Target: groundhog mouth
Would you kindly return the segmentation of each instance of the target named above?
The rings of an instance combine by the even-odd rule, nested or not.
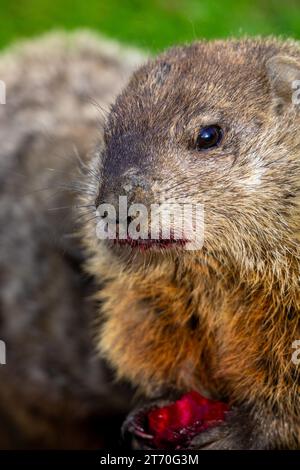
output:
[[[211,400],[204,397],[197,392],[191,391],[175,401],[167,404],[154,404],[146,406],[132,412],[127,418],[122,428],[122,433],[126,444],[136,449],[188,449],[194,437],[203,432],[221,423],[225,420],[228,410],[227,404],[223,402]]]
[[[140,249],[141,251],[145,250],[154,249],[167,249],[177,247],[183,248],[188,242],[188,240],[171,238],[167,239],[159,238],[161,239],[138,239],[136,240],[129,237],[125,239],[121,239],[115,238],[117,239],[112,240],[113,244],[119,246],[128,246],[134,249]]]

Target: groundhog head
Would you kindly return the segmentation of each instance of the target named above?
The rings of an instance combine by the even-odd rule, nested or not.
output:
[[[264,41],[231,41],[201,42],[186,47],[174,48],[145,65],[134,74],[128,86],[118,98],[111,111],[105,131],[105,146],[101,154],[98,168],[100,184],[97,190],[96,206],[106,203],[118,208],[120,196],[127,197],[128,205],[143,204],[150,212],[151,204],[194,204],[204,208],[204,250],[225,253],[240,263],[256,263],[267,255],[276,258],[299,234],[299,181],[300,162],[297,155],[300,139],[298,131],[299,117],[297,102],[297,80],[300,76],[300,58],[295,57],[296,47],[292,44]],[[156,243],[151,238],[151,221],[140,218],[141,238],[146,238],[153,249],[164,246],[165,236]],[[189,233],[184,233],[180,234],[176,248],[189,240]],[[174,221],[173,234],[179,229]]]

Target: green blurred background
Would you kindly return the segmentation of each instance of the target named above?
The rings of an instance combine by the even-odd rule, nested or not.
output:
[[[53,29],[66,29],[70,30],[80,27],[87,27],[95,29],[129,44],[134,44],[155,51],[174,43],[183,42],[203,37],[208,38],[234,36],[249,34],[275,34],[300,38],[300,0],[191,0],[38,0],[0,0],[0,48],[17,38],[34,36],[42,32]]]

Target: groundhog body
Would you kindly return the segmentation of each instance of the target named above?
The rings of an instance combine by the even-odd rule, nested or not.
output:
[[[194,439],[190,446],[198,448],[247,449],[300,448],[299,367],[292,360],[293,342],[300,339],[299,248],[300,224],[300,116],[298,107],[293,101],[293,84],[300,76],[300,47],[297,42],[272,39],[247,39],[195,43],[189,46],[172,49],[140,68],[112,107],[104,132],[104,140],[91,162],[92,175],[88,175],[89,194],[82,197],[86,204],[110,203],[117,206],[119,195],[127,196],[130,203],[141,203],[150,209],[150,204],[188,199],[204,205],[205,217],[204,245],[202,249],[190,251],[175,243],[169,249],[150,241],[146,250],[128,243],[113,243],[97,239],[95,227],[100,218],[86,223],[83,232],[83,241],[88,252],[87,270],[105,285],[98,295],[101,305],[101,326],[97,327],[99,348],[116,369],[119,376],[128,378],[152,399],[195,389],[208,396],[228,400],[232,410],[225,424]],[[217,124],[222,131],[222,141],[211,149],[199,150],[195,142],[200,128]]]
[[[1,224],[0,259],[1,271],[0,294],[0,339],[6,343],[6,364],[0,365],[0,448],[91,448],[114,445],[114,440],[119,438],[120,416],[127,412],[132,392],[115,384],[113,374],[98,357],[93,342],[93,324],[96,311],[91,298],[94,291],[93,279],[82,271],[83,254],[77,233],[80,216],[75,207],[75,198],[81,188],[79,167],[83,165],[89,151],[101,137],[106,110],[133,70],[142,60],[141,54],[89,33],[82,32],[71,34],[54,34],[13,46],[0,55],[0,79],[6,84],[6,104],[0,104],[0,173],[1,187],[0,220]]]

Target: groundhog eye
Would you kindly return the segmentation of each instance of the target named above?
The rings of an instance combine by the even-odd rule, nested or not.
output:
[[[218,145],[220,142],[222,138],[223,134],[222,129],[217,125],[212,125],[201,128],[198,134],[196,142],[196,149],[200,151],[201,150],[211,148]]]

